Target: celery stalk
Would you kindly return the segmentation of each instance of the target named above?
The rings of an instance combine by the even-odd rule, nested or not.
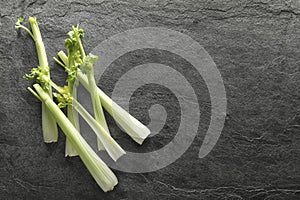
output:
[[[61,128],[72,144],[76,149],[80,157],[86,166],[97,183],[102,189],[102,190],[106,192],[113,189],[115,185],[119,182],[114,174],[109,168],[99,157],[88,144],[80,134],[69,120],[60,109],[53,101],[47,93],[43,90],[39,84],[34,84],[33,86],[35,89],[39,98],[51,112],[54,117]]]
[[[94,114],[95,118],[106,131],[108,134],[109,132],[109,130],[106,121],[101,104],[100,98],[98,97],[96,88],[97,88],[94,78],[94,74],[92,69],[91,71],[93,72],[90,72],[87,74],[90,88],[90,92],[93,106]],[[106,149],[103,147],[105,147],[102,141],[98,138],[97,142],[98,146],[98,150],[102,150]]]
[[[32,32],[27,28],[21,24],[23,20],[23,18],[19,18],[18,22],[16,24],[15,28],[17,29],[21,28],[28,32],[30,36],[31,36],[35,43],[40,67],[44,69],[48,68],[48,64],[47,57],[43,41],[42,42],[42,37],[35,17],[29,17],[29,21],[32,31]],[[42,102],[42,126],[44,142],[47,143],[57,142],[58,136],[58,131],[55,119],[52,117],[51,113],[46,106]],[[52,98],[52,94],[51,87],[47,89],[44,88],[45,92],[47,92],[50,97],[51,98]],[[48,73],[47,77],[50,77],[50,73]]]
[[[89,91],[91,96],[94,114],[95,118],[106,131],[108,133],[110,133],[106,121],[104,113],[102,108],[100,99],[97,94],[97,85],[94,78],[93,62],[94,62],[98,59],[95,59],[96,56],[92,58],[91,56],[88,56],[88,58],[91,58],[84,66],[85,60],[88,60],[83,47],[81,39],[79,34],[76,34],[75,37],[79,45],[80,52],[82,57],[83,63],[80,67],[81,68],[85,68],[89,83],[89,87],[90,89]],[[98,137],[97,142],[98,146],[98,150],[105,150],[105,148],[103,143]],[[74,28],[73,26],[73,32],[77,32],[78,33],[80,30]],[[83,35],[82,33],[81,38]]]
[[[67,108],[67,114],[68,118],[70,121],[74,126],[77,130],[79,133],[80,131],[79,118],[78,114],[74,109],[72,105],[68,105]],[[68,137],[66,137],[65,151],[65,155],[66,157],[68,156],[72,157],[73,156],[77,156],[78,154],[76,150],[72,145]],[[68,87],[70,88],[70,92],[73,98],[76,99],[77,99],[77,90],[75,86],[74,88],[74,83],[70,82],[68,82]]]
[[[65,46],[68,51],[68,61],[65,67],[66,71],[68,74],[68,80],[67,78],[69,92],[74,99],[77,99],[77,82],[76,80],[77,72],[79,64],[76,60],[80,60],[79,56],[80,56],[79,46],[76,41],[72,40],[74,33],[75,32],[71,32],[68,34],[70,38],[66,39],[65,42]],[[71,122],[77,129],[78,131],[80,130],[78,114],[73,108],[72,105],[68,105],[67,110],[67,115]],[[65,156],[77,156],[78,154],[74,148],[73,148],[71,143],[69,141],[67,137],[66,139],[65,152]]]

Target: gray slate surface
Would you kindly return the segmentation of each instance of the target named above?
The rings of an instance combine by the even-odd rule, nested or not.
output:
[[[300,73],[299,66],[300,44],[300,4],[299,0],[275,1],[266,0],[218,1],[89,1],[13,1],[0,2],[0,71],[1,77],[0,126],[0,199],[300,199],[300,140],[299,136],[300,124],[300,92],[299,87]],[[14,30],[14,23],[19,16],[26,17],[33,15],[38,18],[49,58],[55,55],[58,50],[63,49],[63,40],[71,25],[79,23],[86,31],[84,42],[88,53],[100,42],[113,35],[129,29],[148,26],[164,27],[185,33],[200,43],[212,57],[221,73],[225,84],[228,101],[228,110],[225,125],[221,137],[212,152],[202,160],[197,158],[199,146],[208,127],[210,116],[209,96],[203,80],[190,74],[191,84],[199,94],[199,103],[202,113],[199,132],[193,144],[185,154],[174,163],[165,168],[155,172],[140,174],[132,174],[115,171],[120,183],[113,192],[103,193],[94,181],[79,158],[64,158],[64,134],[60,134],[58,144],[45,145],[42,141],[40,104],[25,88],[31,84],[22,78],[23,74],[38,63],[33,43],[24,32],[20,34]],[[164,129],[157,139],[148,142],[146,150],[159,148],[168,142],[176,131],[177,109],[176,99],[164,89],[153,85],[136,92],[132,100],[138,106],[132,106],[132,113],[145,123],[148,119],[147,107],[154,101],[163,103],[171,113]],[[154,51],[135,53],[149,61],[161,61],[167,56],[175,66],[176,62],[166,52],[158,53]],[[117,60],[115,66],[129,67],[140,57],[130,54]],[[62,70],[51,61],[53,78],[59,83],[64,83],[65,76]],[[115,80],[108,75],[98,84],[110,95]],[[118,128],[109,117],[112,129],[118,132]],[[136,148],[129,145],[127,149]]]

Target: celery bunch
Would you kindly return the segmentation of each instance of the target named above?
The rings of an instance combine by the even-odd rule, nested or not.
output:
[[[31,69],[31,74],[24,74],[24,78],[37,81],[32,88],[27,88],[34,96],[42,102],[43,119],[42,119],[44,142],[48,143],[57,141],[57,128],[56,123],[59,125],[66,136],[66,156],[74,156],[79,155],[82,160],[98,184],[105,192],[113,189],[118,182],[117,178],[114,174],[89,145],[80,134],[78,113],[85,120],[95,133],[98,139],[98,150],[106,150],[109,156],[115,161],[126,153],[115,140],[111,137],[102,108],[102,106],[108,111],[134,141],[141,144],[150,133],[149,129],[133,117],[109,98],[104,92],[97,87],[94,77],[94,73],[93,64],[97,61],[98,57],[92,54],[86,55],[81,40],[84,35],[84,31],[78,27],[73,26],[71,31],[68,34],[69,37],[65,40],[65,46],[68,54],[61,51],[57,54],[61,60],[53,58],[64,68],[68,75],[67,86],[58,86],[50,79],[50,68],[48,64],[45,48],[42,39],[38,24],[35,18],[31,17],[29,19],[32,31],[22,25],[23,19],[20,17],[15,26],[18,29],[25,29],[35,42],[39,61],[39,66]],[[82,105],[76,100],[77,96],[77,86],[80,82],[90,93],[93,105],[94,117],[90,115]],[[67,117],[60,109],[67,106]],[[57,99],[58,105],[52,99],[53,95]],[[56,91],[52,94],[52,88]]]

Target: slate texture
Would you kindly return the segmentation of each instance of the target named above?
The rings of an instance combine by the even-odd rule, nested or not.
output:
[[[0,199],[175,199],[300,199],[300,69],[299,65],[300,45],[300,0],[263,0],[177,1],[73,1],[12,0],[0,2],[0,89],[0,170]],[[225,85],[228,103],[226,121],[221,137],[211,153],[203,159],[198,159],[198,153],[210,120],[210,101],[206,86],[201,77],[187,71],[185,75],[189,79],[198,97],[201,110],[201,119],[197,136],[188,151],[174,163],[158,171],[136,175],[114,170],[119,179],[119,185],[111,192],[105,193],[100,190],[79,158],[64,158],[64,135],[60,132],[59,143],[46,145],[42,141],[40,103],[25,89],[31,84],[21,77],[38,63],[34,45],[26,33],[14,31],[14,23],[19,16],[26,18],[34,14],[38,19],[49,59],[63,48],[63,40],[71,26],[79,23],[86,31],[84,43],[88,52],[108,37],[129,29],[148,26],[169,28],[186,34],[201,44],[207,51],[215,62],[222,76]],[[132,113],[145,123],[149,121],[147,109],[154,103],[160,102],[169,113],[167,121],[162,132],[146,143],[145,151],[160,148],[171,140],[178,127],[178,104],[176,98],[167,89],[154,85],[141,88],[134,93],[130,107]],[[162,51],[148,50],[128,54],[114,62],[111,73],[106,73],[98,84],[110,95],[115,84],[114,75],[142,59],[145,62],[163,62],[166,57],[170,66],[180,64],[187,68],[189,64]],[[51,60],[52,78],[62,85],[66,77],[62,70]],[[137,147],[126,143],[126,139],[120,138],[121,143],[125,145],[125,149],[139,151]],[[113,131],[121,132],[108,115],[108,120]]]

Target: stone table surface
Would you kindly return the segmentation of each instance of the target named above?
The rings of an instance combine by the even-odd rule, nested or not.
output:
[[[243,199],[300,199],[300,62],[300,0],[246,0],[236,1],[230,0],[208,1],[201,0],[187,1],[138,1],[132,0],[104,1],[96,0],[82,1],[13,0],[0,2],[0,85],[1,89],[0,106],[0,199]],[[125,70],[144,63],[162,63],[174,68],[186,69],[184,75],[194,88],[201,112],[198,133],[189,149],[176,161],[160,170],[144,173],[130,173],[114,170],[119,180],[119,184],[113,191],[105,193],[99,188],[79,158],[64,158],[65,135],[60,131],[58,143],[45,145],[42,140],[40,103],[25,89],[32,84],[21,77],[38,64],[34,44],[25,32],[14,31],[14,23],[18,17],[25,17],[25,26],[29,16],[36,16],[39,22],[49,60],[60,50],[64,48],[63,41],[71,26],[78,24],[85,30],[84,44],[87,52],[91,51],[101,42],[114,35],[134,28],[151,27],[162,27],[183,33],[201,44],[213,59],[222,76],[227,96],[227,108],[225,124],[217,144],[206,157],[198,159],[199,149],[209,125],[211,112],[211,103],[207,88],[201,76],[189,71],[191,64],[167,51],[147,49],[130,52],[118,58],[98,83],[110,96],[118,79]],[[139,151],[150,151],[161,148],[173,139],[180,122],[180,108],[175,95],[169,90],[156,84],[150,84],[135,90],[130,103],[130,112],[144,123],[150,123],[148,110],[152,104],[161,104],[168,114],[166,123],[160,133],[146,141],[143,147],[135,146],[127,137],[119,136],[121,131],[111,118],[106,114],[111,129],[126,150]],[[63,84],[66,77],[62,69],[51,60],[52,77],[58,84]]]

